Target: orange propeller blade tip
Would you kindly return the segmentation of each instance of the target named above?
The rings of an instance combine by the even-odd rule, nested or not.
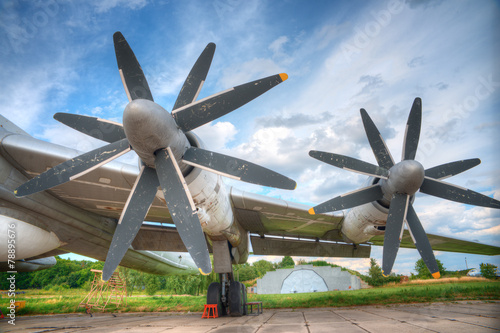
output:
[[[314,208],[310,208],[309,210],[309,214],[311,215],[315,215],[315,213]]]
[[[286,81],[288,79],[288,75],[286,73],[283,73],[279,74],[279,75],[282,81]]]
[[[440,272],[435,272],[437,273],[433,273],[432,276],[436,279],[440,278]]]

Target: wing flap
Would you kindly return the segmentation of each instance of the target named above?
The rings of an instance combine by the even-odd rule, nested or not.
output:
[[[337,257],[360,258],[370,258],[371,247],[370,245],[362,244],[356,246],[352,244],[302,240],[296,239],[288,239],[268,237],[250,236],[254,255],[261,255],[297,256],[322,257]]]
[[[149,225],[143,224],[135,239],[132,243],[132,247],[136,250],[159,251],[182,252],[188,252],[178,233],[175,227],[166,227],[154,225]]]

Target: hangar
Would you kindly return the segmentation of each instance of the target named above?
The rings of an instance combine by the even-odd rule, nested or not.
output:
[[[342,271],[340,267],[300,265],[294,268],[282,269],[266,273],[266,275],[257,281],[257,294],[278,294],[297,293],[320,292],[338,290],[355,290],[361,288],[361,282],[360,278],[346,271]]]

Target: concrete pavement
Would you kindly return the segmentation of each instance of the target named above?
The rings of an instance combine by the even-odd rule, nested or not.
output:
[[[128,332],[132,333],[141,332],[151,333],[162,332],[174,333],[181,332],[205,333],[210,332],[262,333],[269,332],[275,333],[288,332],[320,333],[337,331],[342,333],[357,332],[454,332],[491,332],[500,331],[500,302],[463,301],[465,302],[422,304],[382,306],[369,306],[341,308],[275,309],[264,309],[264,313],[258,316],[224,317],[213,319],[201,319],[201,313],[138,313],[106,314],[94,313],[93,317],[81,314],[16,317],[15,326],[8,324],[7,319],[0,319],[0,332]]]

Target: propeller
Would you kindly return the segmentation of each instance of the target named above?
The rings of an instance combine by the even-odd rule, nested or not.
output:
[[[364,109],[360,110],[363,123],[368,140],[379,166],[341,155],[316,151],[309,151],[310,156],[328,164],[344,169],[367,175],[376,178],[372,185],[359,190],[342,195],[327,201],[308,210],[311,214],[324,213],[350,208],[376,201],[389,208],[384,238],[382,268],[384,275],[388,276],[392,270],[400,244],[404,229],[406,224],[417,249],[430,272],[436,278],[440,277],[438,266],[431,245],[419,219],[412,205],[412,197],[417,191],[445,199],[462,203],[492,208],[500,208],[500,201],[476,192],[447,183],[441,180],[465,171],[481,163],[479,159],[470,159],[448,163],[425,170],[421,164],[415,160],[420,135],[422,112],[422,102],[420,98],[416,98],[413,103],[406,126],[403,145],[402,161],[395,164],[383,138],[372,120]]]
[[[273,171],[246,161],[195,147],[191,147],[185,133],[233,111],[287,79],[287,74],[279,74],[241,85],[197,101],[198,96],[205,80],[215,52],[215,44],[209,43],[196,61],[181,89],[171,114],[155,103],[144,73],[131,48],[121,33],[117,31],[113,37],[119,73],[129,101],[124,111],[122,124],[93,117],[63,113],[55,113],[54,118],[68,126],[85,134],[105,141],[109,144],[69,160],[33,178],[15,190],[15,194],[19,197],[49,189],[81,176],[132,150],[136,152],[141,160],[141,169],[124,207],[111,242],[103,270],[102,280],[108,280],[123,258],[137,234],[156,195],[159,186],[161,186],[170,215],[185,246],[202,274],[209,274],[212,269],[205,237],[192,196],[184,177],[192,165],[215,173],[255,184],[292,190],[297,186],[294,181]]]

